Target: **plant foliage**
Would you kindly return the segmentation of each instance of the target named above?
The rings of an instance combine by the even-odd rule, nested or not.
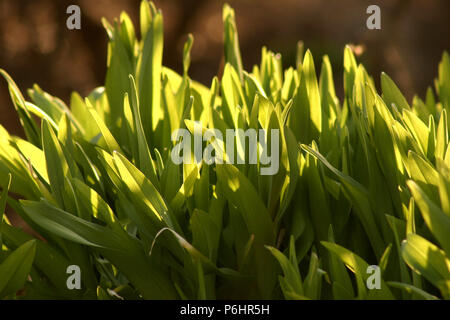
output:
[[[189,36],[183,51],[183,74],[162,66],[163,38],[163,15],[150,2],[141,3],[139,39],[128,15],[124,13],[112,23],[103,20],[109,39],[106,83],[84,98],[73,92],[69,105],[45,92],[37,85],[28,91],[27,101],[6,71],[0,71],[7,82],[12,101],[25,132],[27,140],[11,135],[0,125],[0,297],[16,299],[224,299],[446,299],[450,298],[450,164],[448,116],[450,105],[450,56],[444,52],[434,88],[429,87],[425,100],[415,97],[410,105],[387,74],[381,74],[381,92],[377,91],[373,79],[355,58],[349,46],[344,51],[344,98],[339,100],[334,87],[332,67],[327,56],[323,57],[320,70],[316,70],[312,53],[299,45],[297,65],[283,70],[281,56],[263,48],[261,62],[249,73],[243,69],[233,10],[226,4],[223,9],[225,66],[221,77],[214,77],[209,88],[189,78],[190,51],[194,39]],[[174,164],[169,153],[175,147],[170,135],[178,128],[192,129],[192,121],[200,121],[205,128],[218,128],[224,135],[227,129],[280,129],[280,169],[274,176],[259,175],[260,164]],[[81,268],[82,290],[68,290],[66,269],[71,264]],[[366,285],[368,265],[379,265],[382,277],[380,289],[369,290]],[[36,237],[11,224],[4,212],[7,204],[32,228]]]

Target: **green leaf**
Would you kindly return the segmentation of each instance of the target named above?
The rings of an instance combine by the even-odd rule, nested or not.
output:
[[[329,270],[330,276],[333,282],[333,290],[335,299],[339,299],[342,297],[349,297],[354,298],[354,292],[350,277],[345,267],[344,263],[340,260],[338,256],[334,254],[330,250],[329,255]],[[328,241],[331,243],[335,243],[333,231],[332,226],[330,226],[328,236]]]
[[[21,201],[22,205],[30,218],[41,227],[65,239],[84,245],[92,247],[108,259],[121,270],[143,295],[146,299],[173,299],[175,296],[175,292],[164,271],[154,261],[150,261],[148,257],[137,240],[132,238],[123,232],[114,231],[102,226],[86,221],[71,214],[61,210],[45,202]],[[147,276],[152,273],[152,277]]]
[[[309,111],[312,126],[311,127],[311,134],[313,139],[317,141],[322,129],[322,111],[320,95],[319,90],[318,83],[315,70],[313,57],[309,49],[305,54],[302,71],[303,69],[304,76],[301,81],[305,81],[308,93],[309,102],[310,108],[310,113]]]
[[[310,147],[305,145],[301,145],[301,148],[317,158],[319,160],[332,172],[337,176],[343,187],[343,190],[349,200],[355,205],[358,216],[368,236],[376,255],[380,258],[384,250],[383,240],[378,230],[371,207],[367,190],[359,183],[352,178],[344,174],[335,168],[318,152]]]
[[[352,50],[350,46],[348,44],[345,48],[344,53],[344,63],[343,61],[344,69],[344,86],[345,98],[350,100],[353,96],[354,81],[357,67],[356,59],[355,58]]]
[[[54,132],[46,120],[43,120],[42,125],[42,141],[46,162],[49,180],[53,195],[61,206],[65,206],[64,198],[65,194],[64,186],[66,177],[71,177],[68,164],[62,149],[61,145]]]
[[[288,123],[289,128],[291,129],[297,139],[298,142],[309,144],[313,138],[312,131],[312,125],[310,117],[311,110],[310,101],[308,98],[308,94],[307,90],[306,81],[300,81],[300,86],[297,88],[293,97],[293,102],[289,116]],[[306,78],[302,73],[302,79]]]
[[[388,281],[387,284],[392,287],[401,289],[407,292],[408,293],[414,293],[426,300],[440,300],[435,296],[430,294],[412,285],[399,282],[392,281]]]
[[[435,157],[443,160],[445,156],[445,152],[448,145],[449,140],[448,135],[447,112],[445,109],[444,109],[443,109],[440,116],[438,125],[437,129],[436,140],[436,146]]]
[[[146,178],[144,174],[140,171],[122,155],[116,152],[114,154],[114,162],[123,182],[128,188],[131,199],[151,217],[156,218],[155,222],[164,221],[167,226],[174,228],[176,228],[176,222],[164,200],[154,185]]]
[[[316,253],[312,251],[308,274],[306,277],[304,282],[305,294],[308,298],[315,299],[319,299],[321,292],[322,282],[322,276],[326,274],[324,271],[319,268],[319,259]]]
[[[448,109],[450,105],[450,57],[446,50],[443,54],[442,59],[439,65],[439,76],[437,84],[439,97],[446,109]]]
[[[247,225],[248,229],[251,234],[255,234],[255,241],[267,244],[273,243],[275,236],[273,232],[273,223],[267,210],[250,181],[235,167],[229,164],[216,165],[218,180],[222,191],[227,199],[235,206],[239,209]]]
[[[141,7],[142,39],[142,52],[138,59],[136,69],[136,76],[140,102],[140,114],[147,141],[152,141],[152,134],[162,117],[162,109],[160,104],[161,98],[161,79],[162,65],[163,43],[163,20],[162,13],[156,11],[152,5],[148,5],[148,1],[143,1]]]
[[[105,141],[107,148],[111,153],[114,151],[122,152],[120,147],[113,135],[104,122],[100,117],[98,113],[92,105],[90,101],[87,98],[85,101],[89,112],[92,118],[95,122],[99,130]]]
[[[79,293],[68,290],[66,282],[67,278],[66,268],[70,265],[69,260],[62,252],[52,245],[39,240],[33,240],[33,237],[18,228],[5,224],[3,229],[5,240],[10,247],[18,248],[29,241],[36,241],[36,251],[34,263],[34,266],[46,276],[52,285],[52,289],[57,296],[61,295],[66,298],[75,298],[79,297]]]
[[[360,257],[349,250],[344,248],[343,247],[333,243],[322,241],[322,245],[334,254],[338,256],[341,260],[356,276],[358,288],[358,294],[360,298],[365,298],[368,294],[371,298],[388,299],[393,299],[394,297],[384,281],[381,279],[380,289],[374,290],[370,290],[367,293],[366,286],[366,282],[369,276],[367,272],[368,264]]]
[[[97,112],[105,112],[109,115],[106,120],[106,124],[115,135],[120,134],[120,123],[123,117],[123,97],[126,92],[130,92],[129,82],[127,78],[130,73],[134,75],[135,63],[134,58],[130,52],[131,48],[126,49],[131,45],[130,40],[125,31],[127,27],[123,20],[120,27],[117,21],[114,23],[114,27],[108,25],[105,19],[103,23],[109,35],[110,40],[108,46],[108,57],[107,66],[108,66],[105,83],[105,91],[108,101],[106,110],[97,110]]]
[[[420,187],[412,180],[408,181],[408,185],[415,200],[428,227],[433,234],[437,239],[442,246],[445,251],[450,255],[450,217],[443,213],[437,205],[433,203]]]
[[[27,109],[25,100],[23,96],[15,83],[9,75],[2,69],[0,69],[0,73],[5,79],[8,83],[9,90],[12,101],[17,112],[19,116],[21,125],[23,127],[28,140],[35,145],[39,147],[41,143],[40,134],[37,126]]]
[[[138,151],[139,156],[136,160],[138,164],[138,166],[142,171],[158,189],[159,187],[159,182],[156,176],[156,171],[154,163],[152,157],[150,153],[149,148],[145,134],[143,125],[140,113],[140,106],[135,83],[133,78],[134,77],[130,76],[131,88],[132,88],[131,99],[131,104],[133,109],[134,121],[134,127],[136,130],[137,141]]]
[[[295,245],[293,237],[291,237],[290,246],[290,250],[291,254],[289,259],[281,252],[277,249],[268,245],[267,248],[278,261],[283,271],[284,277],[282,278],[284,285],[282,285],[282,289],[286,299],[288,299],[293,294],[300,296],[305,296],[302,281],[295,254]]]
[[[24,285],[29,275],[36,251],[36,240],[31,240],[21,246],[7,257],[0,266],[0,298],[14,293],[21,289]]]
[[[3,219],[5,212],[8,194],[11,184],[12,177],[11,174],[8,174],[8,179],[5,184],[1,184],[2,191],[0,195],[0,258],[2,258],[3,254],[3,237],[2,233],[3,225]]]
[[[17,147],[20,152],[24,157],[27,160],[31,163],[33,167],[35,172],[36,172],[48,183],[49,181],[46,164],[46,160],[45,155],[43,151],[27,141],[19,138],[14,139],[14,143]]]
[[[218,223],[216,215],[220,215],[218,216],[221,217],[221,212],[206,212],[201,210],[195,209],[192,215],[190,224],[191,224],[193,236],[193,246],[197,248],[206,256],[213,262],[216,261],[220,243],[221,229],[221,225]]]
[[[446,257],[445,253],[436,246],[419,235],[413,234],[408,234],[406,239],[402,244],[402,256],[406,263],[415,271],[421,274],[437,287],[440,288],[443,295],[448,297],[450,293],[449,289],[446,283],[450,278],[450,260]]]
[[[383,94],[383,98],[387,105],[389,109],[392,109],[392,104],[394,104],[399,111],[405,110],[409,110],[410,106],[398,88],[392,80],[384,71],[381,75],[381,85]]]
[[[275,275],[275,267],[274,262],[263,245],[274,245],[275,239],[273,224],[271,220],[270,215],[251,183],[237,168],[229,164],[216,165],[218,183],[221,191],[230,203],[238,208],[247,227],[249,234],[254,234],[255,238],[255,267],[256,277],[259,289],[263,297],[270,297],[272,293],[276,280]]]
[[[190,34],[189,33],[188,38],[183,48],[183,67],[184,75],[187,75],[191,61],[191,56],[190,51],[191,51],[194,39],[192,34]]]
[[[225,61],[233,66],[239,77],[240,81],[243,81],[243,71],[241,55],[240,53],[238,36],[236,28],[235,15],[234,11],[227,3],[223,7],[224,38]]]

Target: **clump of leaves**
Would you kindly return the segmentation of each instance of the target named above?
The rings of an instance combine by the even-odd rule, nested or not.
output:
[[[443,55],[434,89],[429,88],[425,100],[415,97],[411,106],[387,74],[381,74],[381,93],[377,92],[372,79],[347,46],[344,52],[344,99],[336,97],[330,60],[324,55],[318,77],[311,52],[299,45],[297,65],[283,71],[281,56],[263,48],[261,63],[250,73],[243,70],[233,9],[225,5],[223,13],[226,64],[221,79],[215,77],[209,88],[189,78],[190,51],[194,38],[188,37],[183,54],[183,74],[162,66],[163,38],[163,16],[152,4],[144,0],[140,6],[140,40],[125,12],[113,24],[103,21],[109,40],[106,82],[85,98],[74,92],[68,105],[35,86],[29,90],[27,101],[11,78],[1,70],[26,135],[26,140],[11,135],[0,125],[0,214],[0,296],[8,298],[167,299],[271,298],[302,299],[425,299],[450,298],[450,164],[448,116],[450,105],[450,59],[447,53]],[[260,164],[174,164],[169,155],[174,146],[170,133],[179,128],[192,129],[193,121],[201,121],[205,129],[214,127],[224,134],[227,129],[280,129],[280,170],[273,176],[259,175]],[[7,203],[40,237],[35,237],[12,225],[3,213]],[[81,290],[68,290],[66,269],[75,264],[81,269]],[[380,289],[369,290],[366,285],[368,265],[378,265],[381,273]]]

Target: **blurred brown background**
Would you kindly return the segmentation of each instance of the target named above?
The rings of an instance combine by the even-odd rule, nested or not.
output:
[[[380,71],[386,71],[410,100],[414,92],[423,96],[428,85],[432,85],[437,73],[437,66],[443,51],[450,49],[450,0],[387,0],[383,1],[341,0],[228,0],[235,10],[244,64],[247,69],[259,62],[262,45],[282,54],[284,66],[294,65],[296,42],[301,39],[312,51],[318,68],[323,54],[327,53],[331,59],[338,87],[342,86],[342,54],[345,43],[362,44],[365,48],[359,59],[378,82]],[[107,37],[99,20],[105,16],[110,22],[124,10],[128,12],[137,26],[140,0],[0,0],[0,67],[9,72],[24,92],[36,82],[45,90],[68,101],[71,91],[75,90],[84,95],[103,83],[105,76]],[[189,31],[195,35],[190,74],[192,78],[209,85],[212,78],[218,71],[222,54],[222,33],[221,10],[224,0],[155,0],[156,7],[163,9],[165,32],[164,64],[180,72],[182,46]],[[0,123],[15,134],[21,134],[16,116],[8,95],[6,83],[0,79]],[[82,30],[69,31],[66,27],[66,8],[72,4],[80,5],[82,12]],[[366,26],[366,7],[375,3],[381,7],[382,30],[368,30]]]

